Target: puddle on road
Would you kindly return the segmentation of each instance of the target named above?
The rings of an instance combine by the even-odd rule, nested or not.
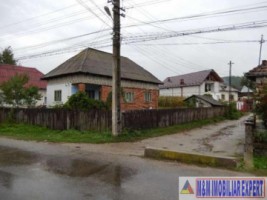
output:
[[[18,149],[5,147],[0,146],[0,166],[19,165],[27,165],[35,163],[37,161],[37,157],[36,155],[26,151],[22,151]]]
[[[44,164],[44,168],[49,171],[51,171],[57,174],[65,175],[73,177],[87,177],[99,172],[106,168],[109,164],[102,164],[94,162],[86,161],[79,159],[70,159],[66,157],[60,157],[56,158],[49,158],[43,162]]]
[[[25,165],[29,168],[36,166],[42,170],[49,172],[56,175],[73,177],[80,178],[86,178],[90,177],[99,181],[116,186],[120,186],[123,181],[125,181],[137,173],[137,171],[129,167],[126,167],[106,161],[88,160],[80,158],[74,159],[68,157],[68,155],[64,156],[42,155],[20,150],[15,148],[3,147],[0,146],[0,167],[15,167],[21,165]],[[0,171],[0,186],[2,183],[5,187],[9,187],[9,183],[12,179],[12,174],[5,172]]]
[[[7,172],[1,171],[0,172],[0,187],[2,186],[6,188],[11,188],[13,180],[13,178],[14,178],[12,174]]]
[[[46,170],[52,172],[56,174],[64,175],[72,177],[78,177],[82,178],[91,177],[100,181],[116,186],[120,186],[122,182],[128,179],[132,176],[138,172],[130,168],[119,166],[121,165],[115,165],[111,163],[105,163],[93,161],[89,161],[78,159],[70,159],[66,157],[59,157],[57,158],[49,158],[43,162],[44,168]]]

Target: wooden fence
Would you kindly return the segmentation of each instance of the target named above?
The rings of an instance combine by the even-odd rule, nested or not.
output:
[[[0,108],[0,123],[12,118],[17,123],[24,123],[44,126],[51,129],[62,130],[70,129],[85,130],[92,130],[103,131],[111,129],[111,111],[97,110],[84,111],[57,109],[42,109],[32,108],[28,109],[18,108],[14,109],[8,108]],[[144,129],[170,126],[199,120],[211,118],[224,115],[226,108],[224,107],[220,107],[216,108],[205,108],[183,109],[149,110],[141,110],[129,111],[122,113],[122,127],[128,129]]]

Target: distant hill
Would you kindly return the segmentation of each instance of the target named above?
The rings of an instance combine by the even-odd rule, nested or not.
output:
[[[233,87],[240,90],[242,87],[241,82],[241,78],[243,77],[237,76],[232,76],[231,81],[231,83],[232,87]],[[225,76],[227,77],[222,77],[222,80],[223,78],[225,84],[228,85],[229,85],[229,76]]]

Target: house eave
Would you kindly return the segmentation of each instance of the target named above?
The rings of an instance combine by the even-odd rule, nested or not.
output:
[[[112,76],[96,74],[81,72],[76,72],[74,73],[63,74],[47,77],[43,77],[42,80],[50,80],[54,79],[61,78],[69,76],[78,75],[86,75],[95,76],[99,77],[112,78]],[[156,82],[140,80],[127,78],[121,78],[121,80],[135,81],[137,82],[153,84],[158,85],[163,84],[163,83],[159,81],[160,82]]]

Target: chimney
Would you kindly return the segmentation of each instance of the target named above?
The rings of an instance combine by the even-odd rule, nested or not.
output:
[[[262,66],[267,66],[267,60],[262,60]]]

